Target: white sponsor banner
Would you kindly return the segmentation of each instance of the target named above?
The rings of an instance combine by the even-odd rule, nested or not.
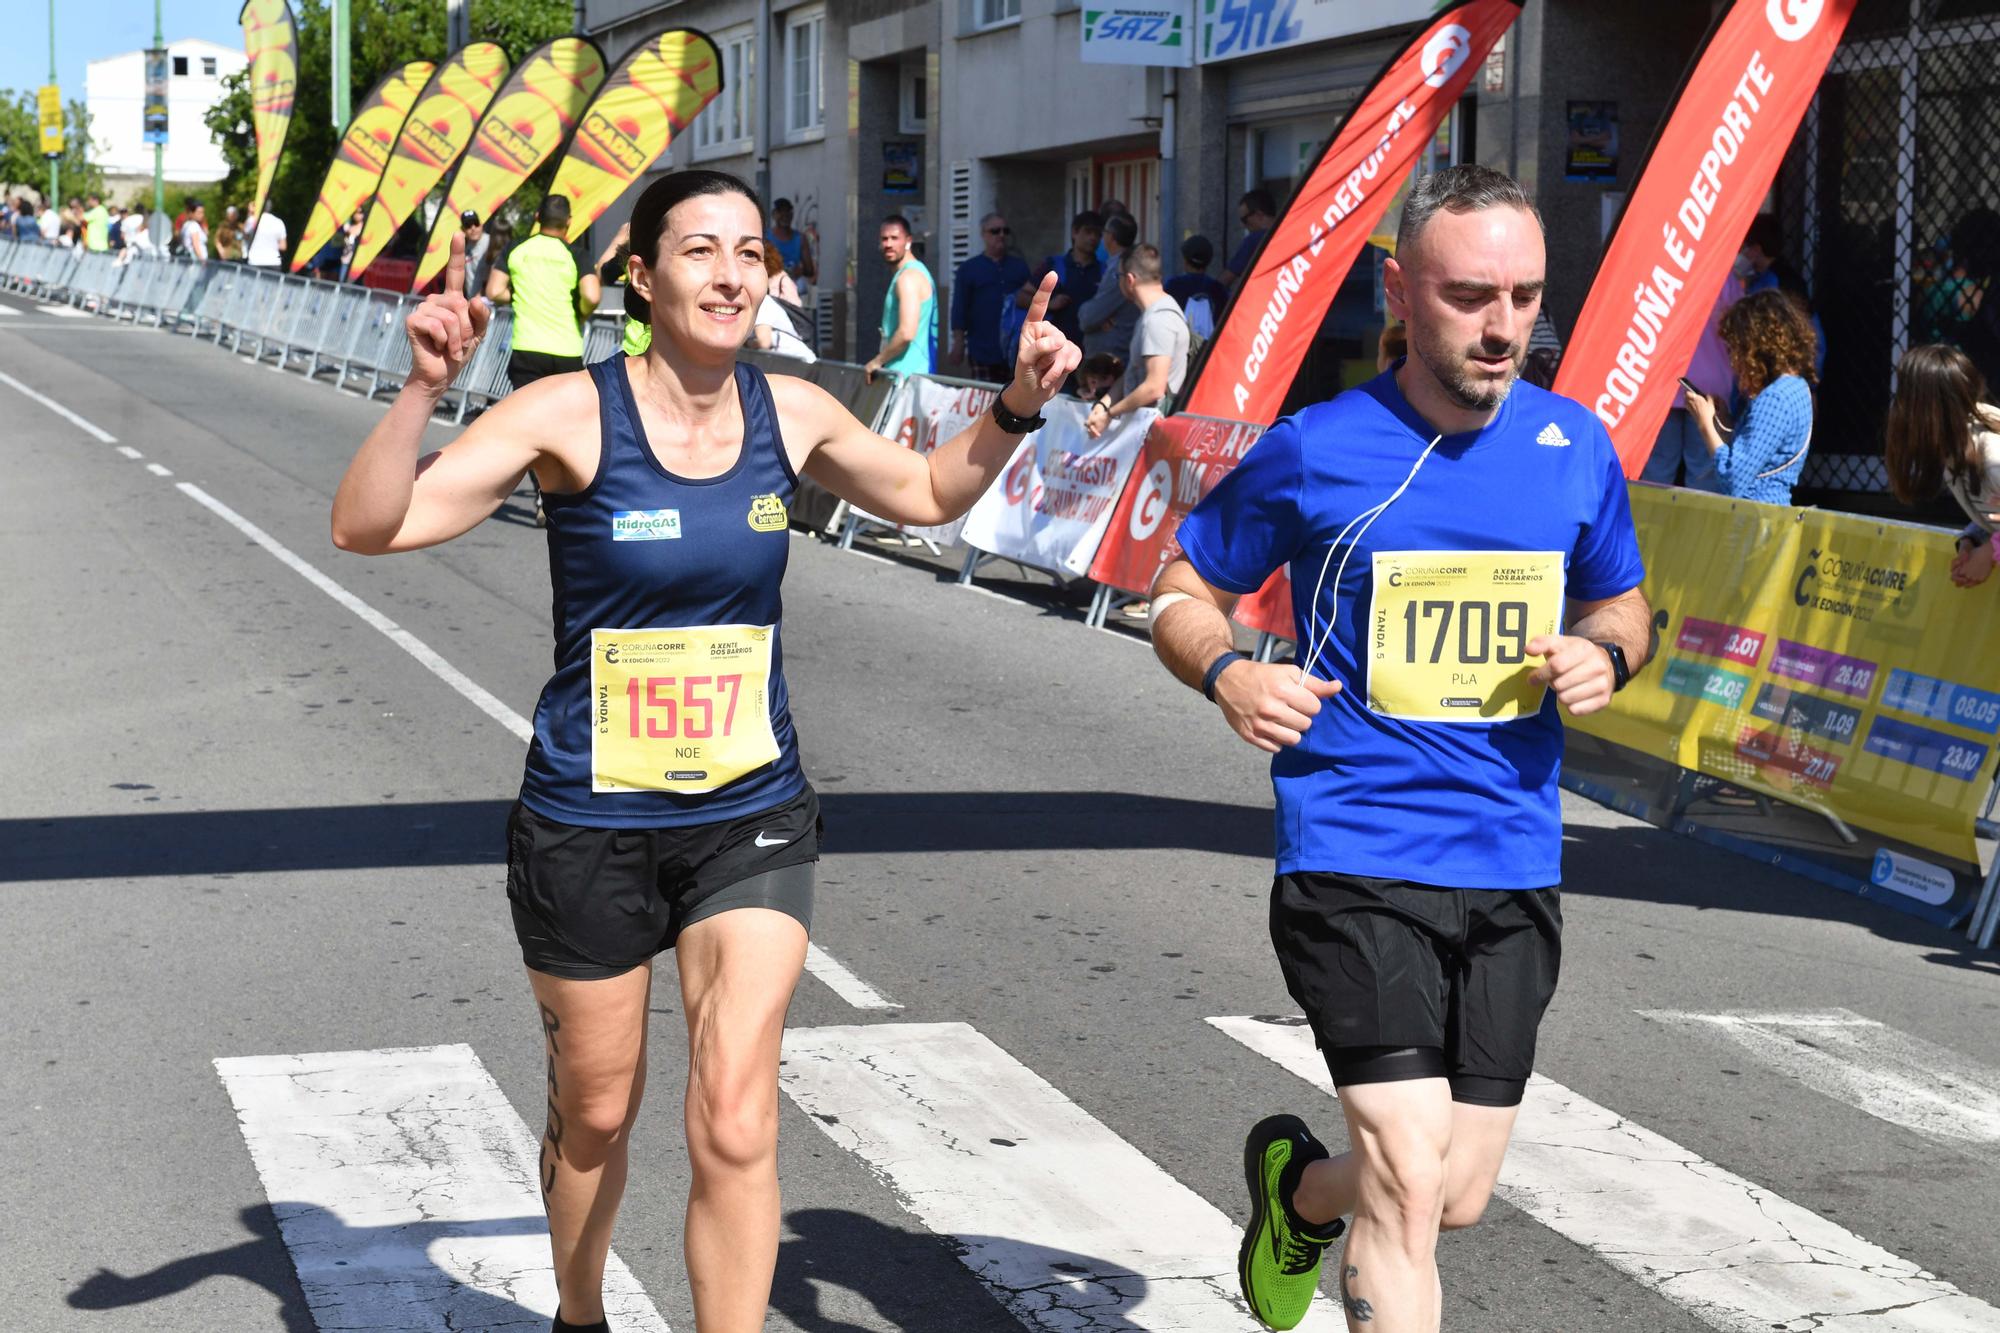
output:
[[[925,456],[967,428],[988,411],[1001,386],[952,385],[919,375],[902,378],[890,401],[881,434]],[[937,527],[919,527],[891,523],[856,507],[856,513],[867,522],[876,523],[947,547],[959,542],[965,519]]]
[[[1080,576],[1087,572],[1156,413],[1148,408],[1119,418],[1103,436],[1093,440],[1085,430],[1086,404],[1061,398],[1042,410],[1048,425],[1024,439],[998,485],[983,495],[966,519],[962,540],[979,550],[1034,567]]]
[[[1427,20],[1437,7],[1427,0],[1200,0],[1198,59],[1202,63],[1230,59]]]
[[[1081,59],[1087,63],[1192,67],[1193,62],[1192,0],[1085,0],[1081,26]]]

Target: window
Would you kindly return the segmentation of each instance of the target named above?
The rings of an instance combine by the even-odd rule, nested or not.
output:
[[[202,57],[202,74],[206,77],[215,77],[218,71],[217,58],[213,57]]]
[[[723,64],[723,89],[720,95],[701,112],[694,122],[694,148],[696,159],[728,155],[744,151],[755,138],[755,28],[745,26],[716,37]]]
[[[816,10],[788,15],[785,34],[785,79],[786,129],[788,137],[796,137],[824,129],[824,103],[822,82],[824,10]]]
[[[975,28],[985,28],[1020,19],[1020,0],[974,0],[973,7]]]
[[[189,74],[189,58],[185,56],[173,56],[172,61],[172,75],[183,77]]]
[[[924,134],[927,130],[927,73],[923,65],[904,65],[900,71],[899,96],[899,131],[905,134]]]

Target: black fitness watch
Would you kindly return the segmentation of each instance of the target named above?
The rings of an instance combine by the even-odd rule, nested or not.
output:
[[[1003,431],[1010,434],[1028,434],[1040,429],[1046,424],[1045,418],[1039,415],[1024,417],[1014,413],[1004,404],[1004,391],[996,394],[991,407],[991,414]]]
[[[1626,657],[1621,647],[1614,643],[1598,640],[1597,645],[1607,653],[1612,664],[1614,675],[1614,693],[1622,690],[1629,682],[1631,674]]]

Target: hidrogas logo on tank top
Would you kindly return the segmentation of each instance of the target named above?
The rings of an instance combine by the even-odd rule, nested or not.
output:
[[[676,508],[653,510],[617,511],[612,514],[612,538],[615,542],[668,540],[682,538],[681,512]]]

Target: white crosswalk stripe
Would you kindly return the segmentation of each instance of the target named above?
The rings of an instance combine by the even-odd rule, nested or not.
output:
[[[451,1046],[217,1059],[216,1063],[315,1319],[324,1330],[546,1330],[556,1307],[556,1291],[537,1179],[538,1145],[469,1046]],[[607,1265],[605,1303],[612,1326],[635,1333],[667,1333],[668,1326],[615,1252]]]
[[[1880,1333],[1988,1333],[2000,1330],[2000,1311],[1864,1239],[1539,1075],[1531,1081],[1497,1191],[1502,1198],[1717,1329],[1741,1333],[1812,1329]],[[1333,1096],[1330,1077],[1303,1019],[1210,1018],[1211,1025]]]
[[[1944,1143],[2000,1143],[2000,1072],[1844,1008],[1801,1013],[1640,1011],[1648,1019],[1705,1033],[1735,1044],[1772,1069],[1866,1113]]]
[[[1234,1267],[1241,1228],[979,1032],[962,1023],[821,1027],[787,1032],[780,1086],[834,1142],[863,1159],[928,1228],[956,1239],[963,1261],[1006,1308],[1031,1329],[1073,1332],[1109,1326],[1162,1333],[1221,1333],[1260,1327],[1238,1300]],[[1341,1325],[1323,1298],[1300,1328],[1330,1333]]]

